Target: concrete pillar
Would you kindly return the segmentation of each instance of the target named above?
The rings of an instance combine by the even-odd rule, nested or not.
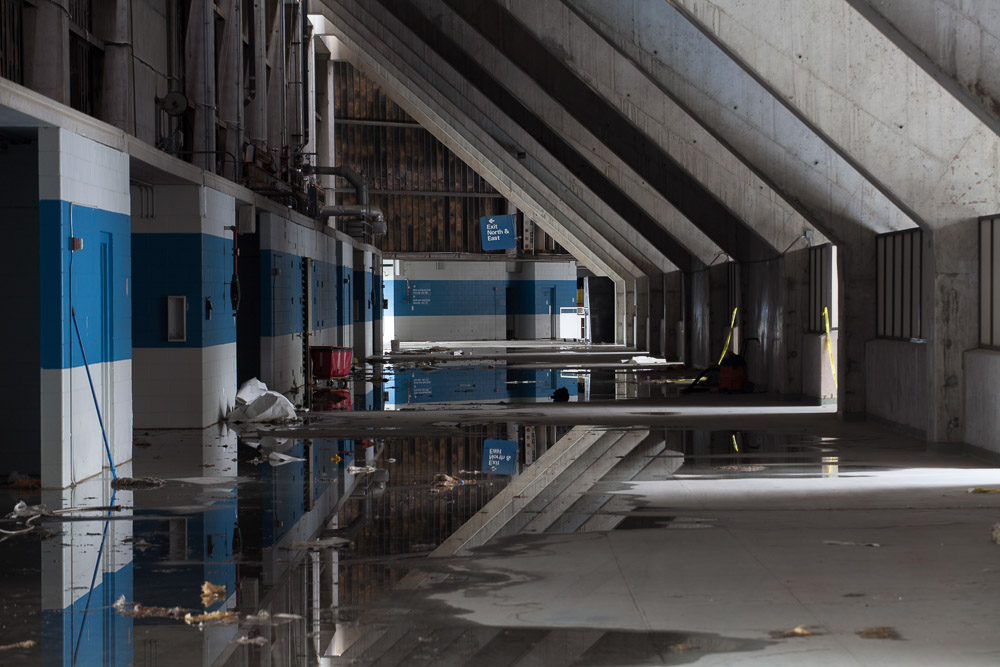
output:
[[[23,33],[24,37],[23,72],[23,85],[65,105],[70,105],[70,60],[69,37],[69,13],[66,0],[53,0],[23,7]]]
[[[684,320],[685,316],[684,309],[685,298],[684,291],[685,278],[683,273],[678,270],[664,274],[664,315],[665,319],[664,328],[664,345],[662,354],[667,360],[679,361],[685,358],[684,338],[685,334]]]
[[[214,4],[211,0],[192,0],[190,7],[186,29],[185,50],[185,94],[192,104],[194,116],[190,162],[215,174],[216,127],[215,123],[216,91]]]
[[[132,4],[127,0],[117,0],[102,7],[100,3],[94,5],[94,34],[105,42],[103,66],[102,94],[100,98],[100,108],[94,110],[99,118],[129,133],[135,134],[135,96],[132,52],[133,48]]]
[[[241,150],[243,139],[244,113],[244,99],[242,43],[242,0],[217,0],[216,4],[220,6],[226,19],[223,26],[221,41],[217,49],[218,55],[216,77],[217,83],[218,117],[222,131],[219,136],[218,159],[222,165],[221,173],[227,178],[239,182],[242,163]]]
[[[628,292],[626,288],[626,280],[622,279],[615,279],[615,343],[618,345],[628,345],[627,338],[627,333],[628,329],[626,325],[628,309],[627,302]]]
[[[635,321],[634,346],[638,349],[648,350],[651,317],[650,304],[650,295],[651,281],[648,276],[643,275],[635,279]]]
[[[709,342],[710,324],[709,310],[710,300],[710,284],[708,269],[685,274],[685,304],[686,308],[685,325],[685,347],[688,353],[685,360],[688,365],[703,367],[711,364],[718,360],[710,360]]]
[[[875,337],[876,282],[875,259],[875,234],[869,230],[854,227],[849,237],[845,237],[838,245],[838,271],[841,283],[839,294],[840,326],[838,341],[838,413],[844,420],[863,419],[866,412],[866,342]]]
[[[666,355],[665,342],[665,312],[664,276],[661,272],[647,277],[647,307],[645,311],[647,315],[647,327],[645,341],[645,346],[651,355],[662,356]]]
[[[931,347],[929,351],[926,395],[928,399],[926,436],[930,442],[956,443],[965,441],[964,404],[964,373],[963,356],[966,351],[978,347],[979,315],[979,235],[977,221],[969,220],[939,229],[932,233],[924,232],[924,325],[927,329],[924,335]]]
[[[776,333],[781,337],[783,346],[780,358],[775,360],[782,364],[775,376],[775,389],[785,396],[794,397],[803,395],[803,364],[805,357],[805,337],[808,329],[809,305],[809,248],[787,252],[783,258],[781,275],[782,283],[782,306],[778,309],[779,321],[779,329]]]

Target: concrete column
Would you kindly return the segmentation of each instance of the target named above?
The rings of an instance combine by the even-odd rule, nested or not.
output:
[[[645,346],[651,355],[660,356],[665,355],[665,325],[664,277],[662,273],[657,273],[647,277],[647,306],[645,310],[647,322],[646,327]]]
[[[105,7],[95,4],[94,9],[94,34],[105,41],[102,93],[100,100],[100,108],[95,110],[99,118],[129,133],[135,134],[135,98],[133,66],[132,23],[132,6],[128,0],[117,0]]]
[[[778,334],[782,337],[783,344],[780,373],[775,375],[776,384],[775,389],[785,396],[795,397],[803,395],[803,363],[805,356],[805,336],[808,328],[809,304],[809,249],[805,248],[785,253],[782,264],[782,305],[779,309],[780,321]]]
[[[634,346],[638,349],[648,349],[651,316],[650,305],[650,286],[651,281],[648,276],[643,275],[635,279],[635,321]]]
[[[841,280],[841,288],[839,292],[840,326],[838,341],[838,412],[842,419],[862,419],[866,411],[865,375],[866,371],[866,342],[875,337],[876,280],[875,261],[875,234],[868,230],[853,228],[851,236],[838,243],[838,270]]]
[[[628,294],[625,280],[619,279],[615,281],[615,343],[619,345],[627,345],[627,330],[626,323],[628,307],[626,303]]]
[[[191,163],[215,174],[216,129],[215,124],[216,90],[215,59],[215,40],[213,2],[209,0],[192,0],[186,30],[185,53],[185,93],[192,103],[194,116]]]
[[[684,287],[685,281],[684,274],[678,270],[663,275],[664,313],[664,345],[662,353],[666,359],[676,361],[683,360],[685,356],[684,339],[685,334],[684,319]]]
[[[685,346],[687,353],[685,360],[689,365],[698,366],[707,366],[715,361],[710,361],[709,342],[709,307],[710,299],[709,274],[707,269],[693,272],[685,276],[685,305],[686,309],[685,324]]]
[[[266,27],[264,7],[264,0],[255,0],[252,5],[252,21],[249,30],[253,51],[250,55],[254,66],[252,78],[248,77],[245,113],[245,136],[247,141],[261,147],[265,141],[268,118],[268,85],[267,70],[268,34]]]
[[[70,105],[69,13],[66,0],[54,0],[50,2],[41,2],[34,6],[26,5],[23,10],[23,32],[24,38],[23,69],[24,85],[58,102]]]
[[[242,44],[242,0],[217,0],[216,4],[222,9],[226,18],[224,23],[221,43],[217,50],[218,54],[216,78],[218,82],[218,117],[224,128],[220,138],[221,142],[218,148],[218,159],[222,164],[222,175],[239,182],[242,159],[240,155],[243,138],[244,110],[244,100]]]
[[[964,352],[978,347],[978,325],[979,237],[977,220],[970,220],[942,228],[932,233],[924,233],[924,334],[931,347],[929,351],[926,395],[928,399],[926,436],[930,442],[956,443],[965,441],[964,406]]]

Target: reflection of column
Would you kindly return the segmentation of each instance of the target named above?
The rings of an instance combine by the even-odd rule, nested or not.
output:
[[[132,515],[130,509],[116,512],[86,513],[95,520],[65,521],[61,526],[47,525],[48,529],[64,531],[62,535],[42,542],[42,648],[44,665],[72,665],[83,659],[108,665],[132,665],[132,619],[119,616],[111,606],[121,595],[131,601],[133,593],[132,522],[119,518]],[[107,478],[95,477],[81,483],[72,489],[43,491],[42,500],[49,509],[117,505],[132,507],[132,493],[124,491],[113,493]],[[131,475],[131,464],[118,467],[119,475]]]

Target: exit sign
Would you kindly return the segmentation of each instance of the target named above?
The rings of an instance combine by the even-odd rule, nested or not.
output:
[[[482,246],[483,250],[492,250],[511,249],[516,247],[515,215],[499,215],[497,216],[488,216],[480,218]]]

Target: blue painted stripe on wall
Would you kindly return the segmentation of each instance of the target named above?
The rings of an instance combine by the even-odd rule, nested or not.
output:
[[[133,283],[135,319],[133,323],[134,345],[140,348],[199,348],[236,342],[236,323],[233,313],[229,291],[232,277],[232,240],[208,234],[189,233],[185,234],[133,234],[132,249],[135,269]],[[185,296],[187,300],[186,339],[183,343],[167,341],[166,296]],[[210,298],[212,305],[211,320],[207,319],[207,302]]]
[[[355,288],[354,299],[358,301],[358,316],[357,321],[362,322],[369,322],[373,321],[374,315],[373,279],[371,271],[359,270],[354,270],[354,275],[353,279]]]
[[[75,310],[88,364],[131,359],[132,346],[132,304],[127,285],[132,272],[132,257],[129,216],[54,200],[42,200],[39,207],[40,365],[48,370],[83,366],[83,358],[71,318],[71,308]],[[104,345],[103,337],[102,302],[109,305],[110,336]],[[102,294],[102,262],[109,263],[109,294]],[[68,247],[71,234],[83,240],[83,249],[72,253]],[[102,261],[102,244],[107,252]]]
[[[352,289],[352,279],[353,271],[351,267],[336,265],[337,284],[338,288],[336,297],[337,309],[337,326],[346,326],[352,324],[353,318]]]
[[[302,260],[299,256],[272,250],[260,250],[261,274],[260,298],[261,310],[261,335],[270,337],[301,333],[303,329],[302,302]]]
[[[313,263],[311,305],[311,321],[313,330],[317,331],[337,327],[337,276],[336,265],[314,259]]]
[[[387,289],[392,295],[394,316],[485,316],[506,314],[509,305],[511,314],[522,315],[547,314],[551,288],[556,288],[556,308],[576,306],[576,284],[575,280],[547,281],[513,280],[509,281],[433,280],[394,280],[387,283]],[[506,303],[506,291],[508,287],[513,289],[513,297],[511,305]]]

